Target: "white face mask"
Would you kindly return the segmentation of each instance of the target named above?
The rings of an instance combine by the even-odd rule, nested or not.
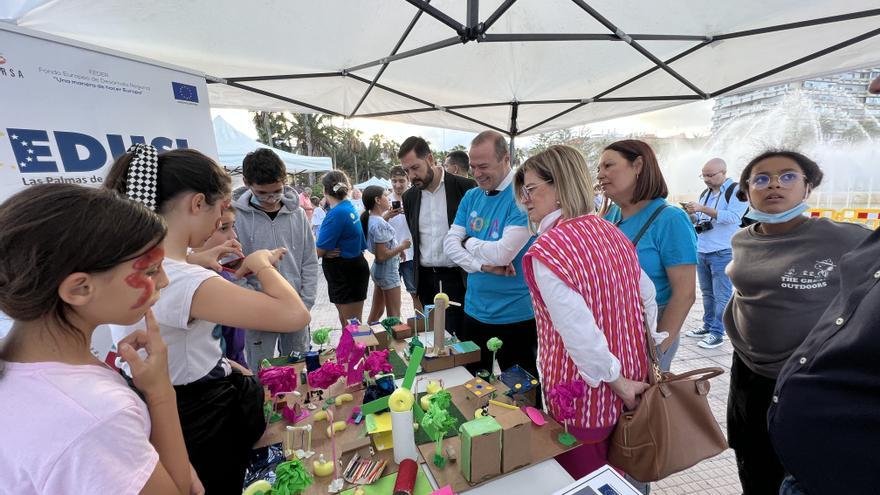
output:
[[[751,207],[745,216],[750,219],[754,220],[761,223],[778,224],[787,222],[801,215],[810,208],[806,202],[802,202],[794,207],[784,212],[776,213],[766,213]]]

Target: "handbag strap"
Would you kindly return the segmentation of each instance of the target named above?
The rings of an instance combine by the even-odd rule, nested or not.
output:
[[[665,208],[669,206],[668,204],[663,204],[654,211],[647,221],[642,227],[632,242],[633,246],[637,246],[639,241],[646,232],[650,226],[653,222]]]

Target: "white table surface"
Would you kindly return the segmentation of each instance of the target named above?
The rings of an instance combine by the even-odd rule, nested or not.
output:
[[[552,493],[571,484],[574,480],[554,459],[550,459],[492,480],[467,491],[467,495],[487,495],[498,494],[508,495]],[[444,387],[451,387],[463,384],[474,377],[463,367],[456,367],[450,369],[418,375],[417,382],[419,391],[413,389],[414,393],[423,391],[429,380],[443,380]],[[439,488],[430,471],[426,465],[421,465],[423,470],[434,488]],[[402,378],[395,382],[400,386]]]

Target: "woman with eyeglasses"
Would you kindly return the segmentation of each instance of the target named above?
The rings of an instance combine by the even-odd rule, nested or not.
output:
[[[802,215],[809,208],[806,201],[811,191],[820,185],[824,173],[815,162],[800,153],[784,150],[765,152],[753,159],[742,172],[738,194],[751,205],[746,216],[757,222],[738,232],[732,238],[733,259],[726,269],[735,289],[723,317],[725,329],[734,348],[727,413],[729,444],[735,451],[738,470],[744,494],[777,494],[785,473],[770,442],[767,429],[767,412],[772,399],[777,377],[783,365],[802,342],[837,292],[839,285],[838,263],[841,257],[869,236],[870,231],[860,225],[836,222],[826,218],[812,218]]]
[[[569,429],[584,445],[556,457],[557,461],[575,478],[580,478],[607,463],[610,436],[624,408],[634,409],[639,400],[639,395],[649,386],[644,382],[648,371],[646,337],[643,322],[647,317],[649,329],[654,327],[656,309],[653,284],[641,268],[634,248],[628,238],[612,224],[594,214],[593,189],[585,160],[579,151],[569,146],[555,145],[528,159],[517,171],[514,178],[517,201],[527,212],[530,222],[537,226],[538,238],[525,254],[522,267],[533,303],[538,331],[538,369],[545,397],[553,397],[557,385],[576,382],[584,392],[573,403],[574,414]],[[560,419],[563,406],[551,399],[547,401],[550,414]]]

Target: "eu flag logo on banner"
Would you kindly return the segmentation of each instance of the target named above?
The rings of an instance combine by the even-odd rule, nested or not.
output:
[[[177,82],[172,82],[173,93],[176,100],[198,103],[199,100],[196,86],[186,84]]]

